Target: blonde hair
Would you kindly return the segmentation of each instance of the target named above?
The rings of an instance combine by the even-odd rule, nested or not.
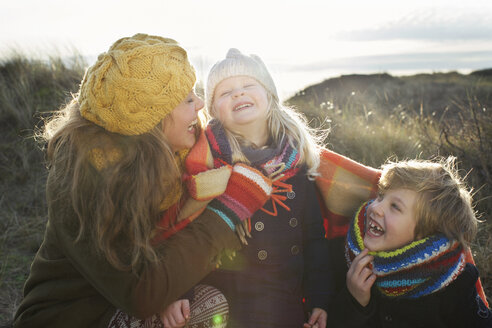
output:
[[[298,165],[305,164],[307,167],[307,174],[311,179],[318,175],[317,171],[320,163],[320,149],[327,134],[327,130],[311,128],[308,124],[307,120],[304,115],[297,111],[293,108],[282,105],[274,95],[272,95],[260,82],[260,86],[267,92],[268,98],[267,123],[269,138],[276,145],[281,144],[286,137],[288,143],[299,151],[299,160]],[[242,151],[240,145],[251,145],[251,143],[243,137],[226,130],[226,134],[232,150],[232,161],[251,164]],[[211,103],[212,109],[206,108],[210,116],[220,120],[212,99]]]
[[[180,182],[180,172],[174,160],[174,156],[165,138],[160,124],[148,132],[137,136],[126,136],[109,132],[81,116],[78,103],[76,98],[48,121],[44,128],[43,137],[47,143],[47,156],[49,168],[47,187],[47,196],[50,213],[59,213],[65,209],[72,210],[78,219],[78,233],[76,241],[86,238],[91,240],[116,269],[131,270],[142,264],[156,263],[158,259],[151,242],[152,231],[160,217],[161,203],[173,186]],[[96,165],[93,156],[95,148],[101,153],[110,155],[105,162]]]
[[[398,162],[390,162],[382,166],[383,171],[379,184],[379,191],[384,194],[387,190],[401,188],[412,190],[417,193],[415,209],[417,222],[414,233],[417,238],[422,238],[437,233],[443,233],[449,239],[456,240],[464,245],[469,245],[477,233],[477,225],[478,221],[472,206],[472,197],[458,174],[454,156],[434,162],[418,160],[413,160]]]

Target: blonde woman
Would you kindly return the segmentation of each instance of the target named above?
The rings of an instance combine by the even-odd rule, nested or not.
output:
[[[156,228],[163,214],[175,211],[183,194],[181,161],[188,149],[194,145],[199,127],[198,113],[204,104],[194,93],[195,73],[188,60],[186,51],[173,40],[144,34],[138,34],[117,41],[87,70],[76,98],[47,123],[45,129],[49,174],[47,182],[48,220],[44,240],[34,259],[24,291],[25,296],[15,316],[14,327],[163,327],[159,313],[194,285],[215,267],[217,256],[225,250],[240,249],[239,239],[222,217],[207,209],[178,234],[167,239],[157,238],[163,231]],[[266,196],[255,204],[258,210],[266,200]]]

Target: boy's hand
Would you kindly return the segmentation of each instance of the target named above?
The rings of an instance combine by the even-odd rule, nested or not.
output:
[[[346,281],[347,287],[352,296],[364,307],[368,305],[370,300],[370,296],[371,288],[374,283],[376,279],[376,276],[369,267],[369,266],[373,259],[374,256],[368,255],[368,251],[366,247],[359,255],[357,255],[354,259],[347,273],[346,277]]]
[[[190,312],[190,307],[188,299],[181,299],[169,305],[164,311],[160,313],[160,318],[165,328],[172,328],[183,327],[187,322],[189,318]]]
[[[327,316],[327,312],[320,308],[314,308],[307,323],[303,324],[303,328],[326,328]]]

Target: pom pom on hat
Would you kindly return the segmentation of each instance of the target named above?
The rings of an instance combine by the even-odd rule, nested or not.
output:
[[[186,51],[174,40],[157,36],[142,34],[137,34],[131,37],[125,37],[115,42],[106,53],[101,54],[94,65],[88,68],[83,79],[80,87],[78,99],[81,115],[85,118],[111,132],[127,135],[139,135],[150,131],[184,99],[191,91],[196,81],[195,72],[188,59]]]
[[[252,54],[248,56],[243,54],[237,49],[231,48],[228,52],[225,59],[217,62],[211,69],[208,76],[206,90],[206,97],[207,107],[210,112],[214,93],[216,87],[221,81],[230,77],[239,76],[248,76],[253,78],[260,82],[266,90],[278,100],[278,96],[274,81],[263,61],[256,55]]]

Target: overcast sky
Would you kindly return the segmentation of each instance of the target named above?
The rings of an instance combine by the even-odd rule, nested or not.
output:
[[[88,58],[89,65],[118,38],[141,32],[174,38],[187,49],[201,79],[205,78],[210,66],[225,55],[228,48],[235,47],[246,53],[256,53],[269,65],[284,96],[327,78],[350,73],[378,73],[385,72],[396,75],[424,72],[457,70],[464,73],[479,69],[492,67],[492,0],[445,1],[419,0],[406,1],[366,0],[245,0],[241,1],[191,0],[79,0],[1,0],[0,12],[0,56],[5,58],[13,48],[36,56],[53,53],[70,54],[75,49]]]

